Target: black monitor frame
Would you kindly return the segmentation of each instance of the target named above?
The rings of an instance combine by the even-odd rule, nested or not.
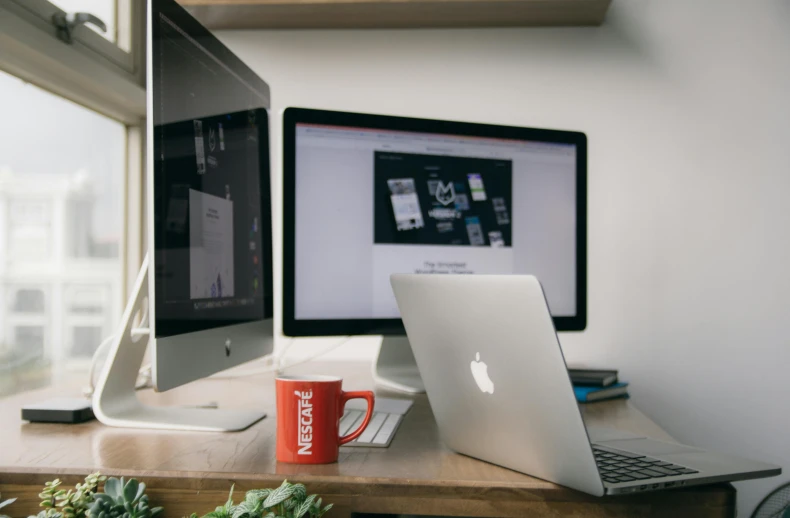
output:
[[[576,146],[576,184],[577,192],[576,215],[576,282],[577,294],[575,315],[553,317],[557,331],[581,331],[586,328],[587,308],[587,138],[584,133],[576,132],[401,117],[297,108],[286,108],[283,116],[283,333],[288,336],[396,335],[405,335],[405,329],[401,319],[295,319],[296,255],[295,223],[296,207],[296,125],[301,123],[464,136],[512,139],[554,143],[572,144]]]
[[[270,89],[268,84],[234,54],[187,11],[174,0],[151,0],[151,68],[150,72],[152,83],[157,85],[160,72],[158,46],[162,37],[158,21],[160,15],[171,21],[185,37],[197,40],[204,50],[219,60],[258,94],[261,100],[259,106],[251,106],[243,111],[255,112],[255,124],[259,133],[258,149],[261,222],[260,226],[261,242],[260,260],[263,266],[261,274],[262,295],[261,309],[257,314],[240,317],[232,311],[220,311],[212,315],[211,319],[155,319],[156,338],[162,338],[234,325],[270,319],[274,318],[273,239],[273,219],[271,191],[270,144],[271,137],[270,106]],[[157,198],[155,194],[160,187],[163,173],[161,126],[154,108],[162,105],[160,88],[152,88],[150,94],[152,104],[149,108],[149,129],[152,133],[153,172],[149,179],[152,201]],[[153,203],[149,210],[149,217],[156,221],[164,221],[163,207]],[[153,239],[149,251],[150,260],[156,265],[156,251]],[[149,226],[154,238],[163,230],[154,223]],[[221,112],[211,115],[223,115],[227,113]],[[155,292],[161,287],[156,283]]]

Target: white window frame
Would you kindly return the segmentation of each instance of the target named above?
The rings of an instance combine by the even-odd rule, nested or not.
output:
[[[138,0],[111,0],[116,2],[116,28],[116,36],[120,39],[127,39],[131,42],[129,52],[121,49],[117,43],[109,40],[95,31],[85,26],[76,27],[73,33],[74,45],[109,65],[134,76],[138,84],[143,84],[144,75],[144,43],[138,35],[141,27],[144,31],[146,2]],[[31,23],[52,27],[52,16],[56,13],[65,13],[61,8],[46,0],[4,0],[7,9],[15,12],[17,16],[24,17]]]
[[[145,9],[147,2],[137,0],[132,3],[133,21],[132,52],[126,53],[88,27],[77,27],[72,45],[58,39],[57,31],[50,18],[53,12],[61,10],[45,0],[2,0],[0,7],[0,68],[27,81],[129,125],[139,125],[145,114]]]
[[[131,14],[130,24],[117,27],[119,31],[130,31],[130,52],[126,53],[113,43],[87,27],[78,27],[75,31],[73,44],[68,44],[57,38],[57,31],[51,20],[51,15],[61,10],[46,0],[1,0],[0,6],[0,69],[53,93],[120,122],[126,125],[126,167],[124,182],[122,238],[119,251],[123,274],[121,297],[124,302],[140,267],[145,250],[143,239],[143,208],[144,190],[146,93],[145,95],[146,0],[118,0],[120,10],[128,1]]]

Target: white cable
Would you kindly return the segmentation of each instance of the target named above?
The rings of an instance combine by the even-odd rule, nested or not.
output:
[[[286,353],[295,342],[296,339],[292,337],[286,344],[278,353],[275,358],[275,364],[281,369]]]
[[[289,368],[309,362],[334,350],[338,348],[348,342],[353,336],[347,336],[342,339],[334,344],[315,354],[306,358],[296,361],[284,366],[280,366],[277,372],[281,372]]]
[[[285,370],[295,366],[307,363],[336,349],[350,340],[353,336],[347,336],[342,339],[334,343],[317,353],[283,366],[285,353],[295,341],[293,338],[273,360],[274,364],[263,368],[249,369],[240,371],[225,373],[219,373],[212,376],[215,379],[229,379],[269,373],[273,372],[280,373]]]

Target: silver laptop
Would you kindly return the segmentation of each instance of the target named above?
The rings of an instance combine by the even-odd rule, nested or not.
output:
[[[458,452],[594,495],[629,493],[697,484],[758,478],[779,475],[781,467],[611,430],[587,430],[576,401],[563,356],[540,283],[534,276],[395,274],[390,278],[401,314],[444,443]]]

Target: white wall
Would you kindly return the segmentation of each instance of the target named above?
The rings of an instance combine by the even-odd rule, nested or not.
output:
[[[741,515],[749,512],[769,489],[790,478],[790,299],[790,207],[784,202],[790,194],[790,5],[785,0],[661,0],[615,0],[603,28],[414,31],[265,31],[221,33],[221,38],[271,84],[276,111],[289,105],[580,130],[589,137],[589,324],[586,332],[561,337],[569,360],[616,366],[632,384],[633,402],[681,441],[781,463],[788,472],[779,478],[738,484]],[[357,338],[335,354],[341,357],[373,355],[376,341]],[[288,352],[312,350],[314,346],[298,344]]]

